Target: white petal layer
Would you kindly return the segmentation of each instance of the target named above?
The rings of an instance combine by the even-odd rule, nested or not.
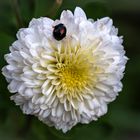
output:
[[[122,84],[120,80],[123,78],[123,74],[127,60],[122,44],[122,38],[117,36],[118,30],[113,25],[113,21],[107,17],[94,21],[88,20],[85,13],[81,8],[77,7],[74,12],[74,15],[70,10],[63,11],[59,20],[54,21],[48,18],[33,19],[30,23],[28,28],[20,29],[16,36],[18,40],[14,42],[10,48],[10,53],[5,55],[5,58],[8,64],[1,70],[9,83],[8,88],[11,93],[15,93],[11,98],[16,104],[20,106],[24,113],[28,114],[32,114],[38,117],[42,121],[50,126],[54,126],[58,129],[62,129],[65,133],[78,123],[88,123],[107,113],[107,104],[115,99],[118,94],[122,89]],[[84,90],[80,90],[80,86],[73,89],[65,88],[66,86],[61,79],[65,81],[68,77],[65,78],[61,77],[60,68],[62,71],[63,63],[68,63],[71,62],[75,70],[77,69],[82,72],[81,68],[89,67],[84,71],[88,71],[89,80],[93,82],[93,85],[91,84],[84,85]],[[52,34],[54,27],[57,23],[62,23],[66,26],[67,34],[65,38],[59,41],[55,40]],[[77,92],[78,89],[81,92]]]

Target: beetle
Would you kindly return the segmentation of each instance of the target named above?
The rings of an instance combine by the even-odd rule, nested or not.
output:
[[[59,24],[55,26],[54,25],[53,36],[54,38],[59,41],[61,40],[66,36],[67,30],[64,24],[61,23]]]

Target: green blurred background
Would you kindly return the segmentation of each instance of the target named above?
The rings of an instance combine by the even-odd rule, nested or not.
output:
[[[119,35],[124,35],[124,47],[126,51],[126,54],[130,59],[127,65],[124,78],[122,81],[124,86],[123,90],[115,101],[109,104],[108,113],[100,118],[97,122],[92,122],[87,125],[83,125],[79,124],[70,131],[64,135],[61,131],[58,131],[45,125],[41,122],[35,117],[29,116],[23,114],[19,107],[15,106],[15,105],[9,98],[11,94],[7,91],[7,84],[3,76],[0,74],[0,140],[140,140],[140,73],[140,8],[140,0],[96,0],[52,0],[0,0],[0,70],[6,63],[3,58],[4,54],[9,53],[9,46],[16,38],[16,33],[20,27],[27,27],[29,22],[33,17],[37,18],[43,16],[47,16],[54,19],[59,18],[60,14],[63,9],[69,9],[73,11],[76,6],[80,6],[86,11],[87,17],[95,19],[103,17],[108,16],[112,18],[115,26],[119,28]]]

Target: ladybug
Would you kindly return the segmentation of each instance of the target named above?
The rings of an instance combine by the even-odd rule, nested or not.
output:
[[[64,24],[61,23],[59,24],[55,26],[54,25],[53,36],[54,38],[59,41],[63,39],[66,35],[66,31],[67,32],[65,25],[64,27]]]

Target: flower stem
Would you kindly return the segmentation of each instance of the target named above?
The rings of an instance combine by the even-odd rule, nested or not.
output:
[[[48,16],[54,17],[55,16],[58,9],[59,9],[63,2],[63,0],[55,0],[55,1],[51,9],[47,15]]]
[[[34,16],[35,8],[35,0],[30,0],[28,1],[29,5],[29,8],[32,15],[33,16]]]
[[[18,28],[23,27],[23,23],[20,11],[19,4],[19,0],[12,0],[12,5],[15,15]]]

